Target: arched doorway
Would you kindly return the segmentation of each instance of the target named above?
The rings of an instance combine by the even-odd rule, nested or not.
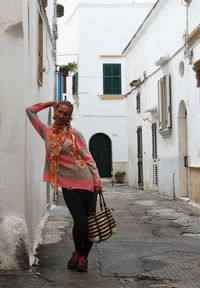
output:
[[[178,122],[178,148],[179,158],[178,156],[179,162],[179,196],[182,197],[188,197],[188,170],[187,166],[188,158],[188,150],[187,121],[187,111],[186,106],[184,101],[182,100],[179,105]]]
[[[101,133],[96,133],[98,134],[93,135],[90,140],[89,143],[89,149],[97,165],[97,167],[99,171],[100,177],[104,178],[107,177],[111,177],[112,163],[112,156],[111,141],[109,137],[105,134]]]

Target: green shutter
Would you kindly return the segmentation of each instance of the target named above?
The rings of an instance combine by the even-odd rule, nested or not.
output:
[[[121,94],[121,64],[103,64],[103,93],[106,94]]]
[[[78,72],[77,72],[73,75],[72,82],[73,82],[72,85],[72,93],[73,95],[77,95],[78,93]]]
[[[121,94],[121,64],[114,64],[112,65],[113,73],[113,93],[111,94]]]
[[[104,64],[103,67],[103,74],[104,86],[103,84],[104,88],[104,94],[111,94],[112,88],[112,73],[111,64]]]

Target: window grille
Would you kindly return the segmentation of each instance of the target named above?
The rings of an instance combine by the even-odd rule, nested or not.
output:
[[[142,140],[142,126],[139,126],[137,129],[137,157],[138,173],[138,184],[139,188],[143,189],[143,157]]]
[[[138,92],[136,98],[136,107],[137,113],[140,113],[141,111],[141,105],[140,92]]]
[[[157,125],[156,123],[152,123],[152,153],[153,169],[153,184],[154,186],[158,186],[158,162],[157,145]]]

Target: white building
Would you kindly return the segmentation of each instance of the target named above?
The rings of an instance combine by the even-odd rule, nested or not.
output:
[[[55,40],[52,31],[55,26],[55,15],[56,1],[48,1],[48,6],[44,8],[47,1],[23,0],[2,0],[0,4],[0,97],[0,207],[0,269],[10,269],[27,268],[31,262],[31,256],[37,243],[42,220],[46,213],[51,201],[51,194],[49,186],[42,182],[42,176],[44,163],[45,151],[43,142],[28,120],[25,113],[25,108],[35,103],[53,100],[55,96],[55,57],[56,53]],[[45,110],[40,113],[41,120],[46,123],[51,121],[50,111]]]
[[[188,1],[158,0],[150,13],[124,50],[123,55],[126,56],[127,92],[127,98],[129,133],[129,185],[149,189],[156,189],[162,194],[172,197],[187,197],[196,202],[200,202],[200,135],[198,125],[200,121],[200,96],[194,69],[199,70],[200,48],[200,31],[199,20],[200,2],[196,0]]]
[[[77,126],[83,134],[89,144],[90,150],[97,164],[101,177],[110,177],[112,168],[115,172],[117,169],[128,170],[128,152],[126,106],[126,102],[124,95],[126,90],[125,83],[124,57],[121,53],[123,49],[128,42],[132,35],[140,25],[152,6],[152,3],[133,3],[136,1],[124,0],[95,0],[63,1],[59,2],[65,4],[65,8],[66,14],[61,21],[65,21],[65,28],[60,31],[60,41],[58,47],[58,62],[61,64],[73,61],[78,62],[78,91],[75,96],[73,102],[77,101],[78,108],[75,114],[75,119],[74,126]],[[70,94],[68,89],[68,99],[70,99]]]

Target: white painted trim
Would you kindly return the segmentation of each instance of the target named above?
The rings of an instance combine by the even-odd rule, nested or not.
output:
[[[99,57],[104,58],[122,58],[125,56],[121,54],[119,55],[99,55]]]
[[[200,167],[200,165],[199,165],[192,164],[187,167],[189,168],[195,168],[199,169]]]

